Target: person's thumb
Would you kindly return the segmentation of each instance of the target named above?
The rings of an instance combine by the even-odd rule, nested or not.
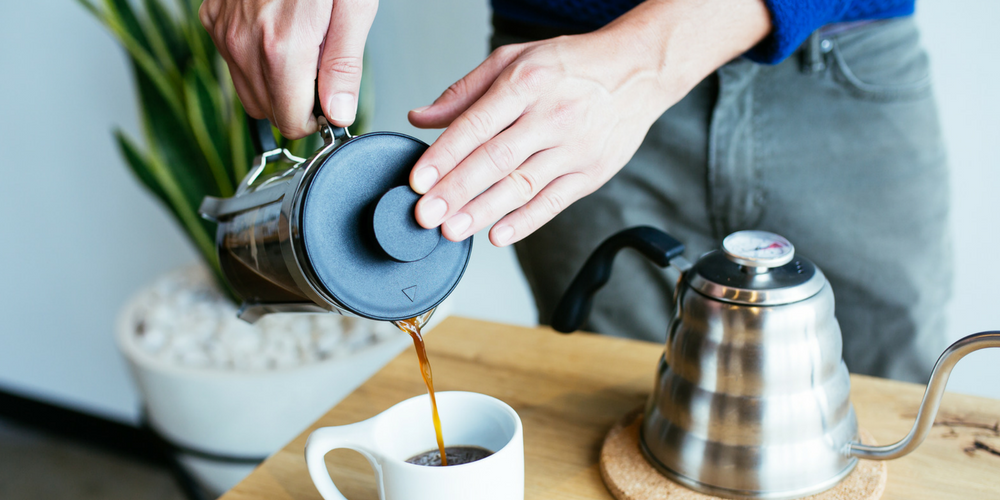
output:
[[[355,121],[362,70],[364,48],[367,36],[377,10],[377,0],[335,0],[331,20],[320,61],[318,75],[318,89],[321,106],[327,118],[334,126],[343,127],[349,126]]]

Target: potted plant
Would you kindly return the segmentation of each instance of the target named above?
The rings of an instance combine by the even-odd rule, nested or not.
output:
[[[236,319],[235,297],[222,278],[214,242],[215,224],[199,217],[197,210],[204,196],[231,197],[254,157],[248,124],[226,67],[197,17],[200,0],[178,0],[170,7],[157,0],[144,0],[142,10],[136,10],[128,0],[77,0],[113,34],[129,55],[140,106],[144,148],[118,129],[113,133],[124,160],[139,181],[168,209],[202,257],[202,264],[167,274],[137,294],[124,306],[117,324],[117,340],[142,395],[149,426],[179,451],[179,459],[212,494],[225,491],[251,470],[255,463],[279,448],[407,346],[409,338],[388,324],[334,315],[303,316],[291,315],[270,316],[251,326]],[[364,77],[355,134],[364,130],[372,106],[369,79]],[[308,157],[318,144],[316,136],[294,141],[280,140],[278,144],[300,157]]]

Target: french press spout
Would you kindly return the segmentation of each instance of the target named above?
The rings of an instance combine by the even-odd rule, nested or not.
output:
[[[428,146],[416,138],[394,132],[375,132],[352,137],[346,129],[331,126],[320,113],[318,120],[323,144],[309,159],[299,158],[277,145],[267,120],[254,120],[251,126],[258,153],[250,170],[231,198],[205,197],[199,211],[203,217],[219,222],[215,241],[224,278],[243,299],[239,317],[252,323],[268,312],[335,312],[378,320],[395,321],[417,317],[431,311],[451,293],[460,281],[471,255],[472,238],[452,243],[441,236],[440,229],[424,229],[415,221],[414,208],[419,196],[407,185],[410,170]],[[289,165],[271,174],[275,166]]]
[[[624,248],[634,248],[661,267],[672,266],[682,272],[674,293],[673,317],[640,428],[640,445],[648,461],[666,476],[697,491],[728,498],[790,499],[811,495],[832,487],[849,474],[860,459],[887,460],[912,452],[930,432],[951,370],[961,357],[983,348],[1000,347],[1000,332],[981,332],[959,340],[946,349],[935,365],[911,432],[899,442],[879,447],[860,443],[857,420],[850,399],[850,377],[842,356],[842,334],[834,313],[834,295],[829,283],[817,265],[795,254],[793,245],[782,236],[762,231],[739,231],[725,238],[720,249],[703,255],[692,266],[682,259],[683,244],[651,226],[624,230],[602,243],[584,265],[557,306],[551,325],[566,334],[584,325],[594,293],[608,281],[614,256]]]

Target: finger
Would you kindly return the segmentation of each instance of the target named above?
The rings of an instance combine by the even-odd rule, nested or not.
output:
[[[278,128],[283,136],[289,139],[297,139],[313,133],[316,129],[316,120],[312,112],[313,106],[317,71],[316,62],[319,58],[319,47],[296,43],[295,35],[291,33],[275,33],[263,43],[263,56],[262,73],[264,85],[273,115],[272,123]]]
[[[425,194],[427,190],[450,172],[474,150],[494,137],[521,116],[525,108],[525,99],[515,97],[511,93],[493,88],[449,126],[416,162],[411,173],[411,187],[420,194]],[[422,224],[426,227],[434,227],[448,211],[444,201],[439,198],[434,198],[441,203],[420,200],[427,205]],[[418,221],[421,220],[419,203],[418,205]],[[437,218],[438,222],[429,222]]]
[[[236,64],[227,64],[234,87],[247,115],[259,119],[265,119],[267,116],[262,107],[258,102],[245,76]]]
[[[330,24],[320,62],[319,79],[319,92],[324,113],[333,125],[340,127],[349,126],[355,121],[363,63],[363,55],[366,39],[377,10],[377,0],[335,0]]]
[[[597,184],[588,176],[578,172],[561,176],[550,183],[544,188],[530,201],[522,207],[509,214],[496,223],[490,231],[490,240],[495,246],[500,247],[514,243],[526,237],[553,218],[572,203],[594,191]]]
[[[460,241],[488,226],[507,214],[529,203],[543,189],[557,177],[565,160],[562,150],[555,148],[539,152],[462,208],[442,224],[442,234],[451,241]]]
[[[238,61],[230,65],[231,72],[234,76],[234,86],[244,105],[251,101],[255,113],[250,113],[254,118],[267,119],[273,123],[275,121],[272,110],[272,106],[266,88],[266,84],[258,64],[241,65]]]
[[[457,117],[483,96],[501,73],[512,62],[530,45],[527,44],[500,46],[482,63],[470,73],[452,85],[430,105],[412,110],[408,116],[410,123],[419,128],[442,128],[447,126]]]
[[[234,87],[246,113],[254,118],[263,118],[264,116],[248,83],[242,72],[233,60],[226,45],[224,37],[220,39],[217,33],[225,33],[225,29],[220,29],[218,22],[221,6],[220,2],[213,0],[205,0],[199,8],[199,17],[202,24],[213,40],[218,52],[226,63]]]
[[[247,114],[254,118],[261,119],[272,119],[269,99],[266,94],[264,82],[259,71],[254,69],[258,59],[253,55],[246,55],[252,45],[246,30],[230,29],[222,23],[217,23],[210,32],[220,56],[226,61],[234,86]],[[257,78],[251,78],[247,75],[253,75]]]
[[[538,119],[532,120],[527,114],[516,121],[513,125],[480,146],[431,189],[426,185],[436,170],[426,168],[412,172],[411,184],[417,192],[427,192],[416,208],[416,218],[423,227],[434,227],[449,218],[475,197],[518,168],[532,155],[554,145],[555,140],[547,134],[538,132],[540,126],[544,127]],[[442,200],[449,209],[444,213],[431,212],[437,204],[436,199]]]
[[[199,7],[198,13],[201,23],[208,33],[212,34],[215,26],[218,20],[221,7],[221,3],[216,0],[205,0]],[[217,46],[219,45],[218,40],[215,40]]]

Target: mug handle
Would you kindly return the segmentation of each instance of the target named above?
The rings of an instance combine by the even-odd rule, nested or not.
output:
[[[311,433],[307,440],[305,447],[305,456],[309,474],[321,496],[326,500],[347,500],[335,485],[327,469],[324,457],[330,451],[344,448],[357,451],[367,459],[374,471],[381,499],[383,490],[382,470],[379,460],[379,455],[373,450],[372,431],[374,424],[371,419],[353,424],[341,426],[319,428]]]

